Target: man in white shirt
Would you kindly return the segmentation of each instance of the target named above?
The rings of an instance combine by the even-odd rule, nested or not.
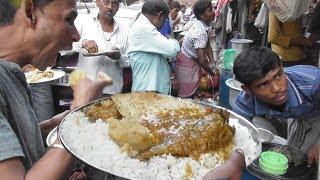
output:
[[[98,71],[102,71],[109,75],[113,79],[113,84],[104,88],[104,94],[115,94],[121,92],[123,84],[123,68],[131,66],[128,56],[126,55],[128,31],[128,27],[124,24],[115,21],[114,16],[119,8],[120,0],[97,0],[96,2],[99,9],[98,15],[93,17],[89,17],[87,21],[84,21],[82,26],[78,28],[81,35],[81,39],[78,44],[74,44],[75,48],[80,50],[78,64],[78,69],[86,72],[91,79],[96,79]],[[105,52],[108,51],[113,51],[105,55],[95,56],[84,56],[84,53],[91,52]]]

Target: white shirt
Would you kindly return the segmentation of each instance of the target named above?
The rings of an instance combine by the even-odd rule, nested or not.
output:
[[[126,25],[115,22],[114,31],[110,33],[103,31],[98,19],[96,15],[95,17],[89,17],[87,21],[81,21],[83,22],[78,29],[81,36],[81,40],[77,43],[74,43],[74,49],[79,50],[78,69],[86,72],[90,78],[95,79],[97,78],[97,73],[100,71],[104,72],[113,79],[113,84],[109,86],[105,87],[103,92],[106,94],[113,94],[120,93],[122,89],[123,83],[123,72],[122,68],[130,66],[130,60],[126,54],[128,42],[128,28]],[[121,55],[120,59],[114,60],[106,56],[101,56],[85,57],[81,54],[85,51],[82,47],[82,41],[86,39],[87,40],[94,40],[97,44],[100,52],[109,51],[116,47],[120,49]]]

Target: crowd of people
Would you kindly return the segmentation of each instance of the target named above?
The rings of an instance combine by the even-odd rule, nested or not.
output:
[[[94,80],[98,72],[102,71],[109,75],[113,80],[112,86],[106,87],[104,93],[106,96],[122,92],[123,86],[123,78],[124,68],[130,67],[132,71],[128,71],[132,77],[132,84],[131,91],[153,91],[165,94],[172,94],[172,77],[177,81],[178,96],[185,98],[195,96],[202,77],[210,75],[216,75],[216,61],[213,57],[212,48],[210,44],[211,23],[214,21],[214,10],[211,1],[197,1],[192,8],[190,3],[186,6],[181,4],[177,1],[159,2],[154,5],[148,5],[148,0],[144,3],[141,13],[137,16],[134,22],[130,27],[122,22],[117,22],[114,17],[119,9],[120,0],[114,0],[107,1],[101,0],[97,0],[98,14],[94,16],[89,16],[88,20],[82,20],[81,25],[77,25],[81,35],[80,41],[74,44],[73,49],[79,52],[78,69],[84,71]],[[183,28],[186,23],[194,24],[187,32],[185,38],[181,39],[177,38],[174,32],[179,28]],[[84,56],[87,52],[103,52],[106,51],[112,51],[112,53],[92,57]]]
[[[182,5],[177,1],[145,0],[142,10],[131,27],[116,21],[114,17],[119,9],[120,0],[97,0],[98,14],[89,18],[77,29],[74,23],[77,13],[75,0],[0,0],[0,123],[0,177],[4,179],[65,179],[71,176],[75,161],[58,140],[46,150],[42,139],[55,127],[59,124],[69,111],[64,112],[40,123],[35,112],[30,88],[20,67],[31,64],[40,69],[55,65],[58,51],[76,48],[79,52],[78,68],[86,72],[88,76],[72,87],[74,99],[71,106],[71,110],[100,97],[123,92],[123,71],[129,66],[132,70],[132,91],[152,91],[164,94],[171,94],[172,90],[171,82],[174,77],[178,83],[178,97],[193,99],[203,76],[215,76],[219,74],[210,42],[211,25],[215,18],[214,7],[210,0],[198,0],[193,7]],[[292,31],[293,27],[298,27],[295,22],[280,23],[270,13],[269,40],[272,44],[272,50],[265,47],[253,47],[241,53],[235,60],[233,70],[236,79],[242,83],[242,91],[237,98],[234,111],[250,120],[255,115],[286,119],[288,123],[288,143],[309,155],[309,163],[311,164],[318,160],[320,132],[316,130],[319,126],[320,88],[320,70],[312,66],[301,66],[283,67],[297,64],[292,62],[302,62],[305,56],[300,51],[299,47],[312,47],[315,40],[297,36],[303,34],[299,28]],[[205,179],[240,179],[245,166],[244,156],[241,150],[235,150],[231,155],[230,161],[208,173]],[[183,39],[174,39],[174,31],[193,21]],[[101,71],[109,75],[112,80],[100,79]],[[96,56],[87,56],[88,52],[105,52],[109,52]]]

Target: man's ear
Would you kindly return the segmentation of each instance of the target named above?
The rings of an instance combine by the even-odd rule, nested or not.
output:
[[[29,27],[34,27],[36,20],[34,16],[34,5],[33,0],[22,0],[21,5],[21,10],[24,17]]]
[[[157,15],[159,20],[160,18],[161,20],[161,18],[163,15],[163,11],[160,11]]]
[[[253,94],[250,88],[245,85],[241,85],[241,87],[248,95],[252,96]]]

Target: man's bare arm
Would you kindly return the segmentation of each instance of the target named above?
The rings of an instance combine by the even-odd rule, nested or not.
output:
[[[206,49],[206,53],[210,63],[214,63],[216,61],[213,56],[213,53],[212,48],[210,42],[211,41],[208,41]]]
[[[63,119],[70,111],[68,110],[66,111],[61,113],[57,115],[56,115],[50,119],[48,120],[43,121],[40,123],[39,124],[41,130],[42,136],[42,137],[46,137],[53,129],[54,128],[58,126]]]
[[[5,160],[0,162],[0,175],[1,179],[20,180],[26,179],[27,180],[31,180],[44,179],[48,180],[67,179],[71,174],[73,158],[66,150],[58,148],[52,148],[30,169],[27,173],[21,161],[18,157]]]
[[[198,58],[197,60],[201,68],[205,70],[205,71],[211,75],[214,75],[215,74],[209,66],[209,63],[207,59],[206,48],[198,48],[200,49],[196,49],[197,54]]]

